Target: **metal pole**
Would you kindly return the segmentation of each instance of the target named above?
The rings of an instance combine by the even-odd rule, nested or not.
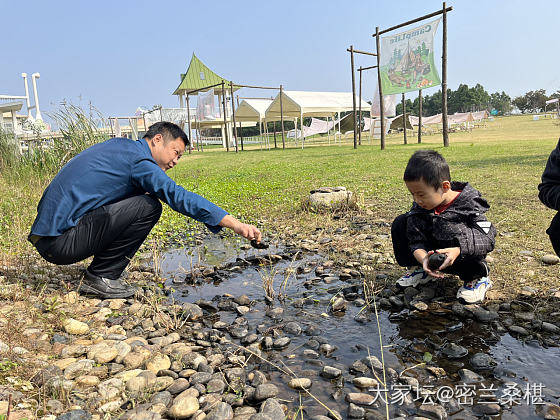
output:
[[[225,82],[222,80],[221,84],[222,96],[223,113],[224,127],[224,134],[226,142],[226,151],[229,152],[229,137],[227,127],[226,113],[225,92]]]
[[[442,60],[442,111],[443,133],[443,141],[444,147],[448,147],[449,145],[448,125],[447,110],[447,17],[446,4],[447,3],[443,2],[443,37]]]
[[[362,69],[360,66],[359,72],[360,76],[359,77],[359,112],[358,125],[359,123],[358,130],[358,144],[361,145],[361,135],[362,131],[361,127],[362,117],[362,109],[361,105],[362,99]]]
[[[191,122],[190,117],[189,100],[189,96],[187,92],[186,97],[187,112],[188,126],[188,134],[190,145],[189,143],[188,150],[189,148],[188,153],[191,154],[192,137]]]
[[[356,128],[357,130],[356,123],[357,116],[356,113],[356,93],[355,84],[354,57],[353,46],[351,45],[349,49],[350,49],[351,61],[352,83],[353,107],[353,120],[354,126],[353,131],[354,149],[357,149],[357,133]]]
[[[285,149],[285,140],[284,127],[283,108],[282,99],[283,91],[283,87],[284,86],[280,85],[280,109],[281,123],[282,139],[283,149]]]
[[[239,126],[239,130],[241,141],[241,150],[244,151],[244,142],[242,130],[242,124],[240,120]],[[237,96],[237,105],[239,109],[239,96]]]
[[[233,83],[234,82],[230,81],[231,101],[232,111],[233,127],[233,131],[232,131],[234,138],[235,144],[235,148],[236,154],[238,151],[237,137],[236,130],[236,125],[234,105],[234,98]]]
[[[402,102],[403,112],[402,116],[403,124],[403,129],[404,143],[406,146],[407,142],[406,121],[406,110],[405,99],[405,95],[406,94],[402,93]]]
[[[418,126],[418,144],[421,144],[422,130],[422,89],[419,89],[419,107]]]
[[[384,112],[383,93],[381,81],[380,66],[380,55],[379,57],[380,49],[379,27],[376,27],[376,41],[377,55],[378,65],[377,69],[378,77],[378,81],[380,100],[380,127],[381,131],[380,136],[380,142],[381,150],[385,150],[385,129]]]

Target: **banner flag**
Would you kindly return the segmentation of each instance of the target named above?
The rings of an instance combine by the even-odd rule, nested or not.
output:
[[[220,115],[216,112],[215,108],[214,89],[211,89],[206,92],[198,92],[197,109],[197,117],[199,121],[216,120]]]
[[[397,95],[385,95],[385,93],[383,97],[384,109],[384,118],[395,116],[396,115],[396,111]],[[371,117],[380,117],[380,108],[379,103],[380,101],[378,84],[376,84],[372,100],[371,109]]]
[[[390,36],[381,38],[380,55],[380,70],[383,95],[404,93],[436,86],[441,84],[440,78],[434,63],[433,40],[441,17],[411,30]]]

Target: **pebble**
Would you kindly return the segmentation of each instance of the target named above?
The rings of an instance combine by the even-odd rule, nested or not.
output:
[[[199,403],[197,398],[188,395],[186,396],[181,396],[184,394],[181,394],[175,398],[171,407],[169,408],[168,413],[172,418],[179,419],[185,419],[191,417],[199,408]]]
[[[558,256],[551,254],[546,254],[541,257],[541,261],[545,264],[550,265],[554,265],[559,263],[560,262],[560,258]]]
[[[375,401],[375,397],[372,395],[364,393],[349,393],[347,394],[346,395],[346,401],[357,405],[372,405]]]
[[[339,369],[334,367],[328,366],[324,366],[320,374],[322,376],[328,379],[333,379],[337,378],[342,375],[342,371]]]
[[[80,335],[87,334],[89,331],[89,326],[85,323],[72,318],[68,318],[64,323],[63,325],[65,330],[68,334],[76,335]]]
[[[288,386],[293,389],[297,390],[310,389],[312,385],[312,381],[308,378],[294,378],[289,381]]]

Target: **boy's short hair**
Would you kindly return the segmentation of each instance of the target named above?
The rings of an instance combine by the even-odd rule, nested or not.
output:
[[[160,121],[162,122],[157,122],[150,126],[148,130],[143,137],[145,139],[152,139],[156,134],[161,134],[164,140],[164,144],[166,144],[170,141],[180,138],[184,143],[187,148],[190,143],[187,134],[177,125],[171,122],[165,121]]]
[[[417,181],[422,180],[427,184],[433,186],[437,191],[444,181],[451,181],[449,166],[443,156],[436,151],[432,150],[418,150],[413,154],[409,160],[403,176],[403,181]]]

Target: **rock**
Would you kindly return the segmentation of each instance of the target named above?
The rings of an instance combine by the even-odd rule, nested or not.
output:
[[[483,308],[476,308],[476,309],[472,311],[472,312],[474,316],[478,321],[488,323],[498,319],[498,317],[499,317],[497,312],[489,311]]]
[[[332,303],[332,304],[331,308],[333,312],[342,312],[346,311],[347,307],[347,303],[345,299],[341,297],[337,297]]]
[[[156,374],[161,370],[170,369],[171,363],[169,356],[157,353],[151,359],[146,362],[146,369],[151,371]]]
[[[342,371],[339,369],[334,367],[328,366],[324,366],[320,374],[322,376],[328,379],[333,379],[337,378],[342,375]]]
[[[346,401],[357,405],[372,405],[375,401],[376,397],[372,395],[364,393],[348,393],[346,396]]]
[[[383,365],[379,359],[375,356],[372,355],[361,359],[361,362],[367,366],[368,368],[377,370],[381,370],[383,369]]]
[[[529,331],[528,331],[524,328],[520,326],[514,325],[508,327],[508,331],[511,333],[513,333],[522,336],[527,336],[529,335]]]
[[[0,354],[7,353],[9,350],[9,346],[7,344],[0,340]]]
[[[217,393],[221,394],[225,391],[226,385],[222,380],[218,379],[211,379],[206,385],[206,389],[207,393]]]
[[[430,419],[443,420],[448,419],[447,413],[444,408],[440,405],[436,404],[421,404],[417,411],[418,415],[426,417]]]
[[[52,399],[47,402],[46,407],[48,412],[55,414],[59,414],[63,412],[64,410],[64,405],[61,401],[54,399]]]
[[[461,358],[467,355],[468,354],[468,350],[466,348],[451,342],[450,342],[442,349],[442,353],[450,359],[456,359]]]
[[[500,405],[496,403],[491,403],[489,404],[477,404],[473,406],[473,413],[478,416],[482,417],[487,418],[487,416],[495,416],[499,414],[501,410]]]
[[[185,390],[190,386],[190,381],[184,378],[177,378],[167,389],[167,391],[173,395],[175,395],[179,394]]]
[[[425,311],[428,309],[428,305],[424,302],[420,301],[414,301],[410,303],[410,306],[414,309],[415,309],[419,311]]]
[[[321,211],[345,208],[356,208],[356,197],[351,191],[347,191],[345,187],[337,187],[333,188],[329,187],[323,187],[312,191],[311,191],[307,201],[310,209],[314,211]]]
[[[57,377],[62,375],[62,371],[60,367],[52,365],[43,369],[33,376],[30,381],[36,386],[40,388],[49,380],[52,378]]]
[[[519,319],[523,321],[529,322],[534,320],[535,318],[535,313],[533,312],[515,312],[514,314],[515,318]]]
[[[276,349],[281,349],[285,348],[291,343],[291,339],[288,337],[281,337],[273,342],[273,347]]]
[[[269,418],[273,420],[278,419],[285,419],[285,414],[280,404],[277,400],[273,398],[269,398],[262,404],[260,409],[260,413],[265,415],[269,417]]]
[[[349,404],[349,405],[347,414],[349,419],[363,419],[365,416],[365,409],[356,405],[352,403]]]
[[[559,263],[560,262],[560,258],[556,255],[550,254],[546,254],[541,257],[541,261],[545,264],[550,265],[554,265]]]
[[[288,334],[296,335],[300,335],[302,333],[302,329],[300,325],[298,323],[294,322],[288,322],[288,323],[284,325],[283,330],[285,332]]]
[[[182,397],[181,394],[174,400],[172,405],[169,409],[167,414],[171,417],[177,419],[185,419],[191,417],[199,408],[199,404],[197,398],[190,396],[186,396]]]
[[[470,370],[466,369],[459,369],[458,374],[459,374],[462,381],[466,383],[479,382],[483,380],[484,380],[484,378],[476,373]]]
[[[234,415],[232,407],[228,404],[224,402],[220,402],[214,406],[214,407],[208,414],[204,419],[207,420],[232,420]]]
[[[353,379],[353,383],[356,387],[364,389],[369,388],[378,388],[379,384],[377,380],[373,378],[365,377],[356,377]]]
[[[483,353],[475,353],[470,359],[470,363],[474,370],[476,371],[493,369],[496,365],[496,363],[492,357],[487,354]]]
[[[63,325],[65,330],[68,334],[77,335],[81,335],[85,334],[89,332],[89,327],[86,323],[76,320],[72,318],[68,318],[64,323]]]
[[[68,366],[64,371],[64,378],[70,380],[74,379],[79,376],[88,374],[92,369],[95,362],[92,360],[86,359],[82,359]]]
[[[545,419],[550,420],[560,419],[560,406],[553,404],[547,403],[537,405],[535,410],[537,415]]]
[[[306,378],[294,378],[289,381],[288,386],[293,389],[298,390],[308,389],[312,387],[312,382],[310,379]]]
[[[59,420],[89,420],[93,417],[92,416],[89,412],[82,410],[73,410],[61,415],[56,419]]]
[[[541,326],[541,329],[546,332],[555,334],[560,333],[560,327],[559,327],[554,324],[546,322],[543,322]]]
[[[254,399],[258,402],[262,401],[267,399],[276,397],[278,394],[278,389],[275,384],[269,383],[265,383],[267,384],[262,384],[256,387],[254,397]]]
[[[201,308],[197,305],[192,303],[184,302],[181,305],[183,313],[183,316],[190,320],[191,321],[196,321],[202,318],[203,316],[203,312]]]

